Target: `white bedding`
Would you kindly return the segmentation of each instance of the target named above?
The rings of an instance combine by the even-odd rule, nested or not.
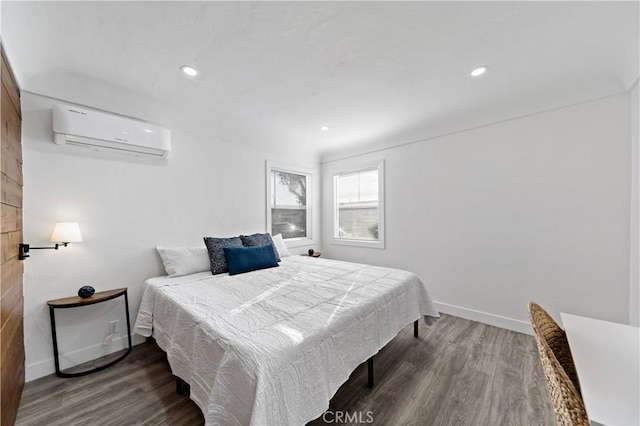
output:
[[[376,353],[406,325],[422,316],[439,317],[425,286],[414,274],[400,270],[322,259],[294,256],[283,259],[279,267],[232,276],[225,274],[213,276],[207,272],[174,278],[160,277],[147,280],[134,332],[146,336],[153,335],[159,345],[167,354],[173,373],[190,384],[192,398],[201,408],[207,425],[302,425],[319,416],[328,408],[330,399],[358,365]]]

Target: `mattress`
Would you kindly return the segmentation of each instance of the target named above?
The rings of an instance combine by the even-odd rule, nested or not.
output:
[[[176,278],[160,277],[147,280],[134,331],[144,336],[152,336],[166,353],[173,373],[190,384],[190,396],[203,412],[206,425],[302,425],[319,416],[328,408],[330,399],[358,365],[374,355],[404,327],[424,315],[432,318],[439,316],[425,286],[415,274],[402,270],[324,259],[293,256],[283,259],[278,267],[237,275],[201,273]]]

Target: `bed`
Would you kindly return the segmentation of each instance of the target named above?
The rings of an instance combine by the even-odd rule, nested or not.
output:
[[[424,284],[412,273],[400,270],[305,256],[284,257],[278,267],[231,276],[227,274],[214,275],[204,272],[175,278],[159,277],[147,280],[134,331],[145,337],[153,336],[161,349],[165,351],[173,373],[190,384],[190,397],[202,410],[206,425],[303,425],[321,415],[329,406],[330,399],[358,365],[374,355],[407,325],[424,316],[426,321],[439,316]]]

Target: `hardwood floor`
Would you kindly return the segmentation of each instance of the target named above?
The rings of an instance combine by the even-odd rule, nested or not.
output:
[[[444,314],[440,321],[430,328],[420,323],[420,339],[413,338],[413,324],[409,325],[375,357],[375,388],[366,388],[367,373],[366,364],[359,366],[331,400],[329,411],[308,425],[316,426],[330,424],[413,425],[555,425],[554,416],[533,337]],[[16,425],[203,425],[201,410],[187,397],[176,394],[175,383],[164,354],[153,342],[135,347],[131,355],[119,364],[100,372],[79,378],[65,379],[49,376],[29,383],[25,386]]]

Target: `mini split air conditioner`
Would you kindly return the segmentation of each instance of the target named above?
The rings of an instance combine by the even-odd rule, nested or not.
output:
[[[54,143],[62,145],[69,145],[99,150],[124,153],[142,156],[161,158],[167,158],[170,151],[170,131],[160,126],[133,119],[98,111],[85,109],[68,105],[56,104],[53,108],[53,121]]]

